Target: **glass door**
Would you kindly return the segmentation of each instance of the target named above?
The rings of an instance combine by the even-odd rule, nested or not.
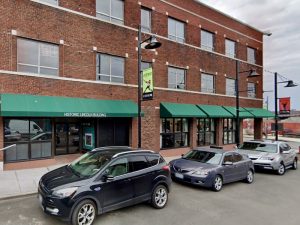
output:
[[[55,129],[56,134],[55,136],[56,142],[55,140],[56,146],[55,151],[55,155],[60,155],[67,154],[68,152],[68,132],[68,124],[64,123],[57,123],[55,127],[56,131]]]

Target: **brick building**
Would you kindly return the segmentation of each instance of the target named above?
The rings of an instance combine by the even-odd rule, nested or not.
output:
[[[1,97],[0,122],[0,148],[9,147],[4,151],[0,151],[0,159],[7,163],[48,159],[60,154],[68,154],[104,145],[124,145],[137,146],[137,81],[138,65],[137,45],[138,27],[141,23],[144,39],[154,33],[163,45],[154,51],[142,50],[142,68],[152,67],[154,75],[154,100],[142,102],[142,148],[167,151],[171,154],[185,151],[196,146],[209,145],[226,145],[235,143],[235,93],[236,61],[240,62],[240,72],[254,69],[262,75],[263,57],[263,32],[196,1],[189,0],[16,0],[1,0],[0,9],[0,90]],[[262,118],[269,115],[261,110],[263,77],[247,78],[247,74],[240,73],[240,91],[241,118],[254,118],[257,138],[261,135]]]

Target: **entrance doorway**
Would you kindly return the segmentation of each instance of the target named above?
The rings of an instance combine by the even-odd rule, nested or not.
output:
[[[79,152],[79,124],[75,123],[56,123],[55,125],[56,139],[55,143],[56,143],[55,151],[55,155],[59,155],[76,153]]]

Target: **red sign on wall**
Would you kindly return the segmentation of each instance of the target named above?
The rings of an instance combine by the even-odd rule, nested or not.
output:
[[[286,97],[284,98],[279,98],[279,114],[290,114],[290,97]]]

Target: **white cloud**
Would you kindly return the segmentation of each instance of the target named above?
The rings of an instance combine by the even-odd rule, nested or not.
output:
[[[269,71],[276,71],[288,78],[293,80],[300,85],[300,70],[299,66],[300,62],[300,26],[298,21],[300,18],[300,0],[294,0],[285,1],[279,0],[221,0],[198,0],[201,2],[219,10],[260,30],[265,31],[269,30],[272,32],[272,36],[268,37],[264,37],[264,67]],[[284,88],[283,85],[279,85],[279,97],[291,96],[292,108],[300,110],[300,102],[297,95],[300,90],[300,86],[293,88]],[[273,79],[274,75],[266,72],[264,75],[264,90],[273,90],[274,86]],[[274,93],[265,93],[265,98],[269,96],[270,109],[274,109]]]

